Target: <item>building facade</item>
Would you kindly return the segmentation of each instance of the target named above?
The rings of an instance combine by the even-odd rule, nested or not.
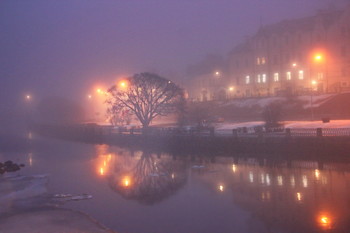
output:
[[[271,25],[264,26],[253,36],[234,48],[229,55],[229,62],[228,73],[224,83],[229,83],[235,87],[231,89],[233,97],[244,97],[278,95],[284,95],[288,94],[297,95],[308,93],[312,91],[320,93],[339,92],[350,91],[350,6],[343,10],[329,9],[320,11],[315,15],[310,17],[293,20],[287,20]]]

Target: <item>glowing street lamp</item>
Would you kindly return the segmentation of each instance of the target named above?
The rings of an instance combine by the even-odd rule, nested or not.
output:
[[[31,100],[32,99],[31,95],[26,95],[26,97],[25,97],[27,101]]]
[[[229,91],[231,92],[234,91],[234,87],[230,86],[232,87],[229,87]]]
[[[128,84],[127,85],[127,81],[123,80],[119,82],[119,86],[122,88],[126,88]]]
[[[324,59],[323,58],[322,54],[315,54],[314,59],[315,62],[320,62]]]
[[[315,80],[313,80],[311,81],[312,89],[316,89],[315,88],[318,82]]]

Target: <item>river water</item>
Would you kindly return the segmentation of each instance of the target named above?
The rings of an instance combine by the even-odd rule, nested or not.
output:
[[[186,233],[279,232],[350,232],[350,164],[346,163],[300,160],[296,161],[286,160],[257,159],[252,156],[232,156],[228,155],[214,156],[157,154],[143,151],[132,151],[106,145],[97,145],[49,140],[43,150],[37,149],[27,152],[0,152],[0,160],[10,159],[28,165],[18,173],[25,175],[30,174],[50,174],[48,189],[50,193],[93,194],[93,199],[68,203],[65,207],[85,212],[110,229],[123,233]]]

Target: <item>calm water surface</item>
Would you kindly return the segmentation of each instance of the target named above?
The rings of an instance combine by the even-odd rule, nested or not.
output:
[[[350,232],[350,164],[324,163],[309,161],[283,161],[257,160],[253,158],[240,158],[229,156],[206,157],[198,155],[194,156],[174,156],[167,154],[155,154],[139,151],[131,151],[105,145],[92,145],[55,141],[49,141],[45,149],[40,152],[16,153],[0,153],[0,159],[10,159],[27,164],[20,174],[50,174],[49,193],[70,193],[75,194],[88,193],[94,195],[92,200],[67,203],[66,207],[82,211],[90,215],[106,226],[118,232],[139,233],[167,233],[260,232]]]

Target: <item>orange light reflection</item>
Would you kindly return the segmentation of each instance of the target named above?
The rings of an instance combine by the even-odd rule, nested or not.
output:
[[[318,220],[317,220],[320,227],[324,229],[324,230],[328,230],[332,228],[332,220],[330,216],[326,214],[321,214],[320,216],[319,214]]]

